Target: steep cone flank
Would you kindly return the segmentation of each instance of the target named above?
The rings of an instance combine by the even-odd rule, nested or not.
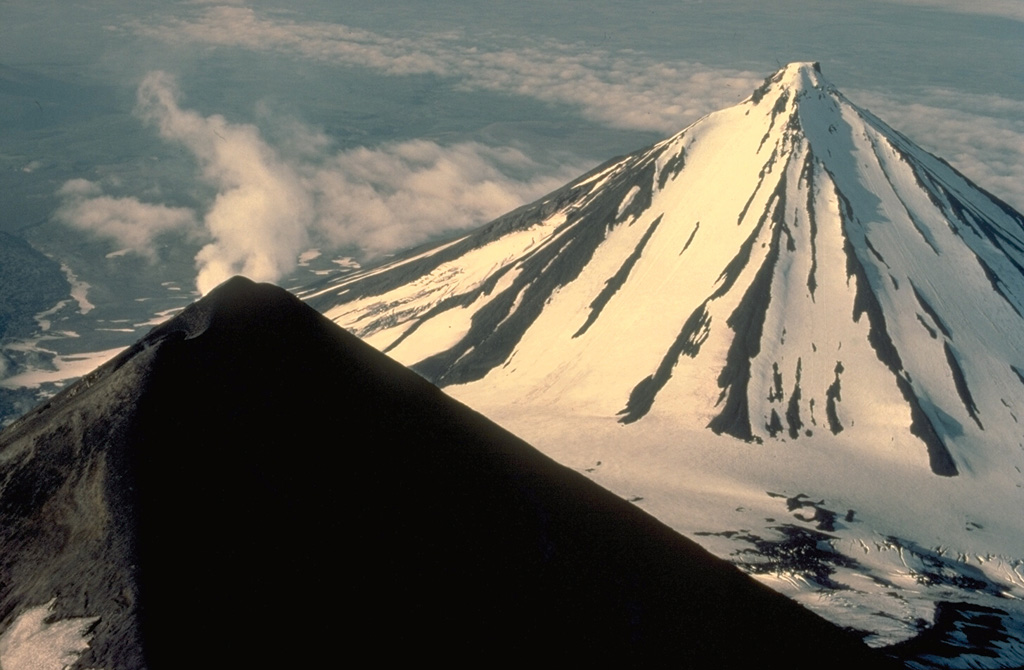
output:
[[[6,670],[48,670],[41,658],[75,662],[60,650],[86,650],[74,667],[137,670],[141,668],[307,668],[336,666],[339,655],[362,653],[406,664],[437,656],[463,663],[497,655],[510,659],[749,667],[760,664],[814,668],[844,660],[875,668],[885,662],[849,635],[749,579],[627,503],[557,464],[330,323],[280,289],[235,278],[98,371],[0,435],[0,664]],[[49,622],[40,633],[45,603],[54,600]]]
[[[1024,619],[1006,594],[1024,598],[1024,524],[1017,513],[1024,498],[1024,217],[847,99],[824,79],[817,64],[795,63],[770,76],[745,102],[702,119],[673,137],[620,158],[454,242],[423,249],[309,290],[303,296],[328,317],[553,455],[649,509],[678,530],[700,534],[706,545],[844,623],[870,630],[878,644],[912,635],[918,619],[933,620],[939,601],[969,602]],[[1024,634],[1008,633],[989,656],[1024,660]]]
[[[1021,216],[847,100],[823,79],[816,64],[793,64],[773,75],[746,102],[703,119],[669,140],[604,166],[542,200],[503,217],[458,242],[352,276],[312,295],[310,301],[334,320],[443,386],[478,381],[559,399],[569,393],[627,424],[639,421],[671,398],[663,412],[744,440],[801,439],[809,433],[860,429],[905,430],[916,436],[934,473],[953,476],[962,468],[984,468],[988,459],[973,445],[1018,443],[1017,417],[1024,415],[1024,317],[1024,235]]]

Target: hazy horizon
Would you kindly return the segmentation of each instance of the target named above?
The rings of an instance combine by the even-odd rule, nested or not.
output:
[[[67,240],[102,241],[117,258],[137,257],[159,273],[175,247],[197,256],[197,276],[204,289],[235,272],[277,281],[294,270],[300,254],[314,248],[370,258],[479,224],[548,191],[597,163],[671,134],[709,112],[742,100],[767,75],[789,61],[815,60],[843,92],[1016,208],[1024,208],[1024,12],[1013,2],[977,3],[968,9],[943,1],[846,3],[790,0],[768,6],[750,2],[652,2],[628,11],[609,3],[528,3],[496,12],[482,3],[393,3],[373,9],[320,2],[289,9],[266,2],[93,3],[72,7],[10,1],[0,4],[0,93],[5,134],[1,230],[15,232],[38,225]]]

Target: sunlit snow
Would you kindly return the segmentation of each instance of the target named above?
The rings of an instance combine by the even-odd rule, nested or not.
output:
[[[0,638],[0,668],[7,670],[64,670],[71,667],[88,647],[92,636],[89,631],[99,618],[95,617],[79,617],[50,621],[55,603],[55,599],[47,603],[30,609],[20,614]]]

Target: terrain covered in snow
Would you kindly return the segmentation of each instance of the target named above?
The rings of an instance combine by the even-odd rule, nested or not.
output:
[[[341,325],[519,435],[834,621],[863,630],[873,646],[896,644],[931,626],[952,659],[921,659],[921,664],[997,666],[1024,662],[1024,526],[1020,514],[1024,488],[1024,217],[842,96],[812,63],[794,63],[775,73],[743,103],[705,117],[676,135],[622,159],[615,159],[531,205],[520,208],[461,239],[311,288],[302,296]]]

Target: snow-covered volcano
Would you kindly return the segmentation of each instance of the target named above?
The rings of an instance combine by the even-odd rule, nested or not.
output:
[[[1024,590],[1024,473],[1024,217],[847,99],[824,79],[817,64],[796,63],[774,74],[743,103],[705,117],[668,140],[601,166],[567,186],[454,242],[415,252],[307,292],[306,299],[340,324],[569,465],[577,467],[670,523],[833,617],[872,632],[878,644],[904,638],[942,602],[972,603],[1005,614],[1006,636],[986,642],[1007,660],[1021,653],[1011,624]]]

